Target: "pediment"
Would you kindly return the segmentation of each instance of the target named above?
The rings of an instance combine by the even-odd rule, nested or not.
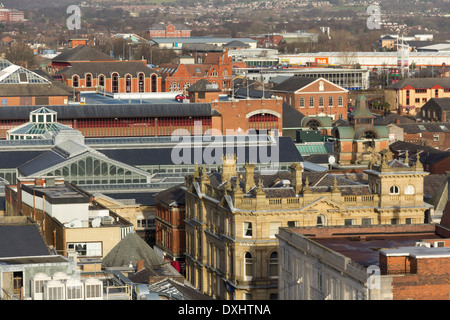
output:
[[[301,209],[300,211],[319,211],[338,210],[347,210],[347,208],[332,200],[322,197],[318,199],[317,199]]]

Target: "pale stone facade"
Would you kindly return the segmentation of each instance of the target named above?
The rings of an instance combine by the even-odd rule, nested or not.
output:
[[[186,178],[184,188],[186,195],[186,278],[201,292],[218,299],[236,300],[249,299],[278,299],[278,240],[276,236],[280,227],[366,226],[400,224],[423,224],[432,209],[423,202],[423,179],[428,173],[423,171],[420,162],[404,163],[392,159],[388,152],[380,156],[381,162],[377,164],[371,161],[363,174],[339,174],[312,172],[304,172],[301,164],[295,163],[291,165],[288,172],[280,172],[271,176],[264,176],[254,173],[254,164],[245,164],[245,174],[237,175],[235,156],[228,156],[223,162],[223,170],[209,174],[204,170],[197,170],[195,174]]]

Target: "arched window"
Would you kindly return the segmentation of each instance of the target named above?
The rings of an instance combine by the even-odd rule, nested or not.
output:
[[[329,107],[332,107],[334,102],[333,100],[333,96],[329,96],[329,102],[328,103]]]
[[[244,261],[244,279],[248,281],[252,279],[253,273],[253,265],[252,256],[250,252],[246,252],[245,254]]]
[[[374,138],[375,140],[377,137],[375,133],[375,132],[368,130],[363,133],[361,137],[364,141],[363,144],[366,149],[369,147],[370,147],[374,148],[375,146]]]
[[[112,76],[112,92],[114,93],[118,93],[119,91],[119,75],[117,73],[113,73]]]
[[[396,185],[390,187],[390,194],[399,194],[399,190],[398,186],[394,186]]]
[[[157,92],[158,88],[157,87],[157,75],[153,74],[151,77],[151,92]]]
[[[100,75],[99,78],[99,86],[100,86],[104,87],[105,85],[105,79],[104,75]]]
[[[338,98],[338,106],[341,107],[343,106],[343,98],[344,97],[340,96]]]
[[[406,195],[413,195],[415,193],[415,189],[413,185],[408,185],[405,189],[405,191],[404,191]]]
[[[273,252],[270,254],[269,261],[269,267],[268,265],[269,273],[269,277],[278,277],[278,256],[277,252]]]
[[[128,93],[132,92],[132,88],[131,85],[132,87],[131,75],[127,74],[125,78],[126,82],[126,92]]]
[[[310,130],[318,130],[318,129],[320,126],[320,122],[318,120],[314,119],[311,120],[307,122],[307,128],[308,126]]]
[[[86,78],[85,76],[86,82],[86,87],[92,87],[92,75],[90,74],[86,74]]]
[[[316,221],[316,226],[320,227],[321,226],[326,226],[326,217],[323,215],[318,215]]]
[[[139,92],[143,92],[145,91],[144,87],[145,77],[143,73],[139,73],[139,77],[138,75],[139,81],[138,79],[139,83]]]
[[[73,87],[78,87],[79,85],[79,78],[76,74],[74,77],[73,75],[72,81]]]

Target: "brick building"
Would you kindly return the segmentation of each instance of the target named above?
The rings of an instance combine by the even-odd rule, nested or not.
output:
[[[437,149],[437,150],[446,151],[450,146],[450,122],[420,122],[422,123],[400,124],[394,124],[388,125],[389,132],[392,136],[392,140],[403,141]]]
[[[184,220],[185,216],[184,197],[184,193],[179,185],[160,192],[155,195],[156,205],[156,236],[154,250],[162,255],[166,261],[170,262],[173,267],[179,272],[184,275],[185,273],[185,227]]]
[[[66,49],[51,60],[47,67],[50,74],[53,74],[57,71],[71,66],[71,63],[78,62],[89,62],[87,61],[95,62],[116,61],[114,58],[99,51],[95,49],[88,45],[76,45],[76,46]]]
[[[0,21],[10,22],[14,22],[23,21],[24,19],[24,12],[16,9],[6,9],[2,7],[1,9],[0,7]]]
[[[332,130],[335,145],[334,148],[338,163],[341,164],[356,164],[367,163],[375,159],[379,152],[387,148],[389,143],[389,134],[388,129],[384,126],[380,126],[374,125],[374,121],[375,116],[368,110],[367,100],[365,96],[358,96],[356,102],[354,110],[348,115],[349,121],[349,126],[335,126]]]
[[[409,115],[413,116],[419,113],[423,105],[433,98],[439,98],[450,97],[450,78],[408,78],[392,84],[385,88],[385,101],[389,103],[391,111],[403,115]]]
[[[450,97],[448,98],[432,98],[421,107],[420,111],[416,116],[424,121],[433,122],[447,122],[450,118],[448,114],[450,110]]]
[[[79,91],[104,91],[112,93],[140,93],[161,92],[161,79],[158,73],[154,69],[147,67],[145,61],[105,61],[101,62],[71,62],[69,67],[56,71],[53,77],[59,79],[68,86],[76,89]]]
[[[7,60],[0,60],[0,68],[1,72],[0,81],[0,100],[2,106],[9,106],[30,105],[34,106],[43,105],[67,105],[71,94],[68,87],[58,83],[54,83],[48,79],[38,74],[23,67],[15,65]]]
[[[311,228],[281,228],[278,236],[280,243],[280,298],[290,300],[447,300],[450,287],[448,269],[450,258],[449,246],[450,241],[436,234],[434,225],[415,225],[408,229],[403,226],[387,226],[383,228],[324,228],[316,234]],[[304,232],[310,232],[307,236]]]
[[[341,87],[323,78],[315,78],[299,76],[293,76],[279,84],[275,85],[271,90],[274,94],[283,98],[283,100],[306,116],[328,116],[335,120],[340,119],[347,119],[348,105],[348,90]]]
[[[192,86],[187,89],[189,101],[195,103],[211,103],[211,108],[222,115],[213,119],[212,126],[212,130],[219,130],[223,135],[227,134],[227,130],[233,131],[233,134],[244,134],[251,130],[257,131],[262,130],[273,131],[277,130],[281,135],[283,128],[283,103],[280,98],[240,99],[221,99],[220,96],[221,91],[216,84],[203,79],[197,82]]]
[[[155,24],[150,27],[147,31],[148,35],[152,38],[157,37],[163,37],[167,38],[172,37],[190,37],[191,35],[191,29],[186,26],[182,24],[174,24],[170,23],[166,25],[162,24]]]
[[[450,239],[433,239],[422,241],[415,246],[402,247],[389,249],[384,249],[380,251],[379,263],[381,278],[384,283],[390,283],[391,292],[388,293],[392,300],[449,300],[450,284],[448,280],[450,279]]]
[[[202,63],[186,64],[169,64],[163,65],[156,70],[161,74],[162,80],[162,92],[184,92],[193,84],[200,80],[207,80],[218,87],[223,93],[229,93],[232,89],[232,58],[228,55],[227,51],[223,52],[212,52],[205,54],[205,57]]]

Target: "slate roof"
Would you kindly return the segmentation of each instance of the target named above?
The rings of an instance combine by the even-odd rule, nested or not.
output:
[[[156,275],[172,275],[176,276],[180,274],[172,267],[147,244],[140,236],[133,232],[128,234],[103,258],[102,263],[108,267],[122,267],[127,266],[131,263],[135,265],[139,260],[144,260],[145,269],[146,268],[150,270]]]
[[[283,129],[294,128],[300,128],[301,126],[302,120],[306,117],[302,113],[297,110],[287,103],[283,101],[282,108],[283,106]]]
[[[104,194],[104,195],[117,200],[123,200],[134,199],[136,204],[139,204],[145,206],[154,206],[156,203],[154,198],[155,192],[126,192],[114,193],[106,192],[106,191],[101,193]]]
[[[304,87],[312,83],[317,80],[316,78],[299,76],[293,76],[288,79],[272,87],[271,91],[278,92],[295,92]]]
[[[416,134],[424,132],[450,132],[450,122],[425,122],[423,123],[399,124],[394,124],[397,126],[404,129],[404,133],[411,134]]]
[[[201,79],[192,85],[186,90],[189,92],[221,92],[221,90],[217,87],[219,86],[213,86],[210,82],[205,79]]]
[[[102,149],[101,152],[109,158],[134,166],[146,165],[173,164],[172,153],[174,148],[154,148],[112,149]],[[278,157],[278,161],[283,163],[303,162],[303,159],[291,138],[287,137],[279,137],[279,147],[274,149],[279,151]],[[261,163],[260,154],[259,148],[247,146],[243,150],[245,155],[244,159],[238,158],[237,162],[240,163],[248,162],[250,158],[250,152],[256,151],[257,162]],[[197,149],[193,148],[190,153],[190,158],[188,164],[195,164],[196,162],[194,158]],[[240,154],[240,150],[235,147],[232,153]],[[230,153],[226,149],[225,143],[221,153]],[[267,157],[271,157],[270,148],[268,148]],[[204,153],[206,146],[202,148],[202,155]],[[202,157],[202,164],[206,164],[204,161],[204,157]],[[219,162],[218,165],[221,165],[221,156]],[[220,149],[215,149],[220,153]]]
[[[83,76],[87,73],[91,73],[93,77],[97,77],[98,75],[103,74],[108,77],[114,72],[118,73],[120,77],[124,77],[128,73],[135,76],[142,72],[148,77],[154,74],[160,75],[159,73],[142,62],[138,61],[103,61],[99,62],[72,62],[70,67],[67,67],[56,72],[56,74],[63,74],[67,77],[71,77],[76,74],[76,75]]]
[[[92,105],[87,104],[82,106],[55,105],[50,107],[58,114],[58,119],[98,118],[148,117],[193,116],[208,116],[221,114],[216,110],[211,110],[211,103],[191,103],[187,106],[179,103],[163,103],[159,104],[119,104],[109,105],[105,104],[99,105],[92,104]],[[2,106],[0,109],[0,119],[17,120],[28,120],[30,112],[40,107],[38,106]]]
[[[46,151],[38,151],[18,150],[8,151],[0,152],[0,168],[5,169],[9,169],[16,168],[33,159],[45,152]]]
[[[20,97],[41,96],[67,96],[69,95],[68,91],[54,84],[50,83],[45,84],[29,83],[23,83],[19,84],[4,84],[0,85],[0,96],[5,97],[15,97],[22,96]]]
[[[48,256],[50,253],[36,225],[0,225],[0,258],[2,258],[32,256]]]
[[[232,48],[248,48],[251,46],[241,41],[237,40],[233,40],[223,45],[223,47]]]
[[[167,189],[156,194],[154,197],[156,201],[171,206],[183,206],[185,203],[185,194],[183,190],[181,188],[182,184]]]
[[[427,103],[422,106],[422,108],[427,107],[431,105],[437,106],[439,108],[446,111],[450,110],[450,98],[432,98],[428,100]]]
[[[408,117],[399,115],[397,114],[392,113],[385,116],[377,116],[374,120],[374,125],[382,125],[395,124],[399,123],[400,124],[414,123],[417,121],[414,119],[412,119]]]
[[[213,298],[203,294],[199,292],[195,289],[181,283],[172,279],[165,279],[163,280],[152,284],[148,286],[150,292],[154,292],[170,294],[177,294],[182,295],[185,299],[192,300],[213,300]]]
[[[426,88],[431,88],[435,86],[436,85],[438,85],[445,88],[450,88],[450,78],[407,78],[395,83],[394,83],[386,87],[386,89],[402,89],[406,87],[406,86],[410,86],[416,89],[419,88],[425,89]]]
[[[64,51],[52,59],[53,62],[61,62],[82,61],[108,61],[117,60],[112,57],[97,50],[87,45],[79,45],[74,48],[68,49]]]

